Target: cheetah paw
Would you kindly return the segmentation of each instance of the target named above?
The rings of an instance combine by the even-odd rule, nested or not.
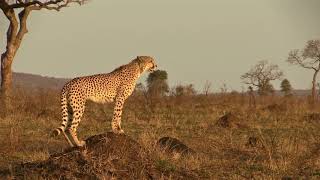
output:
[[[124,132],[121,128],[118,132],[118,134],[124,134]]]
[[[86,142],[84,141],[80,141],[78,145],[76,146],[80,147],[84,147],[86,144]]]
[[[117,129],[112,131],[114,132],[112,133],[119,134],[124,134],[124,131],[121,129]]]

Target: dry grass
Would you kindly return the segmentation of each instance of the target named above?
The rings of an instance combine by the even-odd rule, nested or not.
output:
[[[127,135],[138,141],[150,154],[158,170],[162,172],[165,177],[172,177],[178,171],[199,179],[278,179],[289,177],[296,179],[320,179],[320,114],[319,107],[311,108],[304,98],[293,97],[289,99],[284,99],[280,97],[273,97],[259,98],[256,109],[249,108],[247,96],[239,94],[225,94],[205,96],[181,97],[168,97],[160,99],[151,100],[136,94],[129,99],[125,106],[122,125]],[[63,137],[53,139],[49,137],[49,133],[60,124],[59,92],[39,90],[35,93],[18,91],[13,101],[14,105],[9,117],[0,119],[0,172],[20,163],[45,160],[53,153],[61,152],[68,146]],[[112,117],[112,105],[101,105],[89,103],[79,129],[79,138],[85,138],[111,130],[110,121]],[[157,140],[165,136],[176,137],[184,142],[190,147],[197,152],[197,155],[185,157],[167,154],[158,149],[156,145]],[[230,126],[220,126],[218,122],[221,117],[229,113],[233,116],[229,120]]]

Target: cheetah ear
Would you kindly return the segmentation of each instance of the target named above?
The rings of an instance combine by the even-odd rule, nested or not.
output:
[[[137,56],[136,60],[138,61],[136,62],[142,63],[143,61],[142,57],[141,56]]]
[[[141,56],[137,56],[136,62],[138,63],[140,69],[140,73],[142,73],[144,70],[143,64],[143,60],[142,60]]]

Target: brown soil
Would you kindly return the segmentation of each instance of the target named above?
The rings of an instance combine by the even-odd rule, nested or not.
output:
[[[6,172],[0,172],[0,174],[7,174],[7,178],[24,179],[112,179],[158,179],[166,175],[156,168],[155,164],[143,147],[140,146],[136,141],[125,135],[117,135],[109,132],[106,134],[95,135],[86,140],[86,146],[81,148],[72,148],[68,149],[64,152],[51,155],[47,160],[40,162],[36,162],[19,165]],[[183,177],[180,175],[173,175],[169,175],[178,179],[189,179],[192,177]]]

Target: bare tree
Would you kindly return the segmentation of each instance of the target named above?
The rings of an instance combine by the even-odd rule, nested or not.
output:
[[[241,76],[241,78],[245,84],[258,88],[258,91],[260,95],[265,95],[272,89],[271,87],[270,81],[281,79],[283,76],[283,72],[279,69],[278,65],[271,64],[270,65],[268,61],[260,61],[246,73]]]
[[[211,84],[211,82],[207,80],[204,85],[203,90],[203,92],[207,97],[208,95],[211,91],[212,82]]]
[[[41,9],[60,11],[61,8],[67,7],[70,3],[74,3],[83,4],[86,0],[0,0],[0,8],[9,22],[9,23],[6,35],[6,48],[1,57],[1,92],[3,103],[7,104],[6,100],[11,91],[12,85],[12,64],[15,56],[20,46],[24,36],[28,32],[27,25],[27,20],[31,12],[35,10],[43,10]]]
[[[300,50],[295,49],[290,52],[288,57],[287,62],[291,64],[297,65],[303,68],[312,70],[314,71],[312,81],[312,99],[314,103],[317,98],[316,88],[317,82],[317,76],[320,70],[320,40],[309,40],[306,45],[304,49]]]
[[[220,86],[220,93],[222,94],[226,94],[228,92],[228,88],[226,83],[224,83],[223,83],[221,88]]]

